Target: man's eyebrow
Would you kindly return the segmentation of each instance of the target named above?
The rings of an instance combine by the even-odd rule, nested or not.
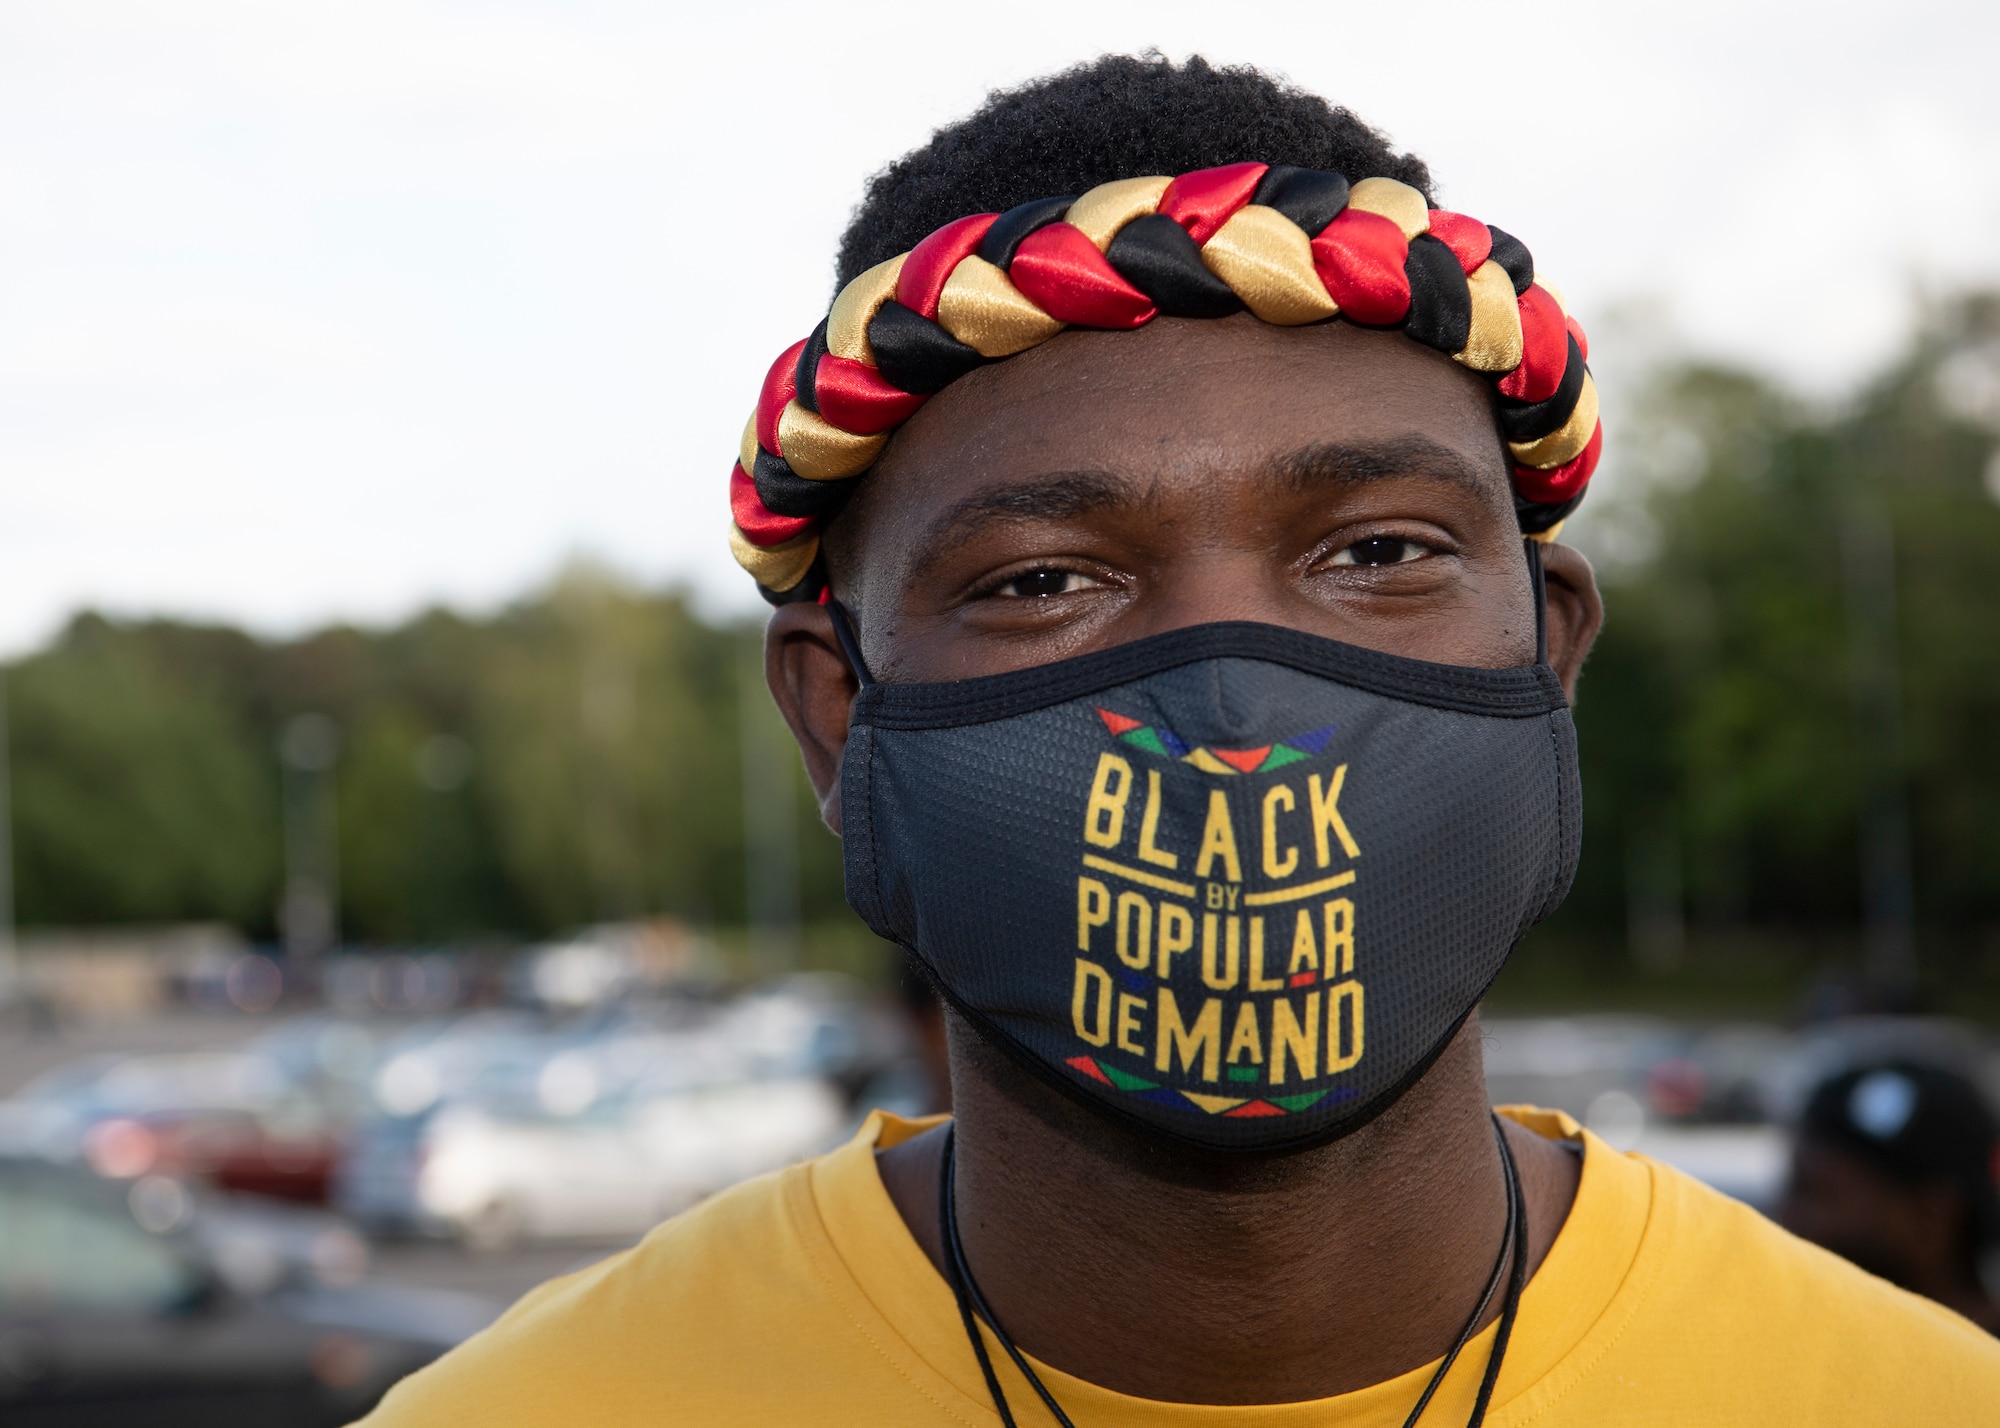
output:
[[[916,548],[923,552],[911,574],[920,574],[954,545],[989,526],[1043,520],[1068,520],[1147,497],[1151,488],[1133,479],[1102,470],[1083,469],[1048,473],[979,491],[953,504],[928,523]],[[1315,443],[1283,454],[1272,465],[1277,476],[1299,491],[1330,485],[1353,485],[1395,477],[1418,477],[1484,490],[1493,475],[1447,445],[1420,435],[1367,444]]]
[[[1071,519],[1135,499],[1135,483],[1103,471],[1081,470],[1053,473],[990,488],[956,502],[929,523],[917,549],[938,554],[980,528],[999,523]]]
[[[1407,436],[1383,442],[1358,445],[1324,442],[1298,448],[1277,459],[1275,471],[1296,490],[1308,490],[1325,485],[1357,485],[1394,477],[1414,476],[1482,489],[1490,486],[1494,474],[1445,444],[1420,436]]]

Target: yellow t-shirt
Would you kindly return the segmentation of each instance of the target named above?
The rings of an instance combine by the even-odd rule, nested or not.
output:
[[[926,1125],[877,1115],[840,1151],[727,1192],[658,1228],[636,1248],[531,1292],[495,1325],[395,1388],[367,1422],[373,1428],[509,1428],[513,1425],[649,1428],[680,1424],[997,1425],[951,1292],[903,1225],[876,1172],[872,1149],[904,1141]],[[1527,1288],[1487,1421],[1494,1428],[1637,1425],[2000,1424],[2000,1343],[1952,1313],[1867,1275],[1673,1170],[1611,1149],[1557,1113],[1511,1110],[1514,1119],[1547,1136],[1584,1138],[1580,1187],[1565,1226]],[[1080,1428],[1399,1428],[1435,1365],[1329,1400],[1256,1407],[1165,1404],[1114,1393],[1037,1363],[1038,1373]],[[1424,1417],[1428,1426],[1465,1423],[1494,1332],[1490,1326],[1466,1352]],[[1023,1428],[1049,1420],[997,1349],[993,1355]]]

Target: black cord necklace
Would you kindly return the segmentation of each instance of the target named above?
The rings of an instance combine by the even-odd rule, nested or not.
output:
[[[1507,1196],[1507,1215],[1502,1243],[1483,1295],[1406,1420],[1403,1428],[1414,1428],[1450,1369],[1472,1337],[1505,1276],[1507,1289],[1491,1352],[1467,1428],[1481,1428],[1512,1332],[1526,1278],[1525,1202],[1516,1164],[1497,1115],[1494,1120]],[[1075,1427],[997,1319],[974,1280],[962,1244],[955,1207],[955,1124],[946,1124],[940,1173],[940,1222],[948,1274],[968,1338],[1004,1428],[1018,1428],[1009,1403],[1000,1384],[977,1321],[984,1319],[1005,1352],[1062,1428]]]

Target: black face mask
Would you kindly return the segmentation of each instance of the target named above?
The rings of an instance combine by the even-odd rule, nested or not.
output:
[[[1026,1067],[1099,1113],[1145,1132],[1211,1150],[1300,1149],[1361,1126],[1414,1082],[1444,1048],[1528,929],[1559,906],[1577,866],[1581,821],[1574,730],[1558,677],[1548,665],[1480,670],[1403,659],[1276,627],[1233,622],[1184,629],[1060,663],[953,683],[865,684],[855,701],[841,775],[847,899],[875,931],[919,956],[953,1006]]]

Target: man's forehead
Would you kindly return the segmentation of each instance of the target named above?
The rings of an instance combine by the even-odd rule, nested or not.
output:
[[[1504,476],[1504,457],[1485,389],[1474,375],[1396,335],[1341,324],[1287,330],[1245,319],[1162,319],[1133,333],[1071,332],[1010,360],[979,370],[937,395],[898,432],[870,480],[942,459],[956,466],[1118,469],[1144,447],[1168,447],[1194,461],[1210,450],[1259,451],[1267,462],[1300,448],[1325,445],[1365,447],[1420,437],[1490,458]],[[1088,462],[1074,459],[1081,452],[1099,453]]]
[[[1155,472],[1056,471],[983,485],[938,510],[913,511],[900,528],[909,534],[910,575],[922,574],[944,551],[992,529],[1035,522],[1076,523],[1101,515],[1165,513],[1171,502],[1168,486]],[[1504,499],[1504,478],[1441,443],[1416,437],[1369,446],[1319,445],[1298,449],[1243,476],[1291,493],[1325,492],[1393,478],[1440,487],[1438,494],[1470,492],[1499,505]]]
[[[1158,469],[1147,469],[1142,459],[1122,469],[1052,470],[986,482],[931,513],[924,523],[922,545],[928,549],[971,536],[983,527],[1010,522],[1074,520],[1104,511],[1164,506],[1167,494]],[[1463,453],[1426,435],[1416,434],[1383,442],[1321,442],[1284,452],[1240,474],[1279,489],[1310,493],[1392,479],[1427,481],[1499,496],[1503,478],[1487,464],[1469,461]]]
[[[1402,476],[1480,489],[1500,501],[1507,497],[1507,465],[1485,392],[1470,373],[1393,335],[1337,326],[1292,331],[1256,322],[1162,320],[1137,333],[1070,333],[1012,361],[983,370],[943,393],[901,430],[870,480],[859,514],[869,524],[895,509],[895,526],[929,546],[996,522],[1073,519],[1111,508],[1159,504],[1177,480],[1250,480],[1291,491],[1329,489]]]

